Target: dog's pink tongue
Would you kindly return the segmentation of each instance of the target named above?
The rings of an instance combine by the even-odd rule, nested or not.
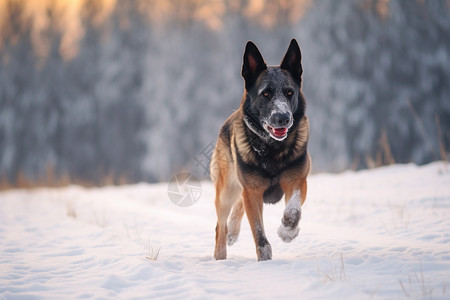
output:
[[[287,132],[288,129],[286,128],[275,128],[273,129],[276,136],[284,136]]]

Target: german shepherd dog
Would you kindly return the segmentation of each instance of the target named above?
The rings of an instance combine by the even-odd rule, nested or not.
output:
[[[309,130],[308,120],[305,114],[306,101],[301,91],[302,69],[300,48],[293,38],[280,66],[267,66],[255,43],[249,41],[246,46],[243,58],[242,72],[245,88],[241,104],[238,110],[231,114],[222,127],[213,153],[210,167],[211,177],[215,185],[216,193],[215,203],[218,221],[217,220],[214,257],[218,260],[226,259],[227,253],[226,243],[231,246],[236,242],[240,231],[240,224],[245,210],[250,224],[255,243],[258,261],[270,260],[272,256],[271,246],[266,237],[263,222],[263,203],[275,204],[285,195],[286,205],[278,232],[279,237],[285,242],[291,242],[299,233],[298,223],[301,217],[301,206],[305,201],[307,190],[307,183],[306,179],[310,169],[310,159],[307,149]]]

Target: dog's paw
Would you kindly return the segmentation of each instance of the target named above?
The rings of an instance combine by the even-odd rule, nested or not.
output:
[[[295,228],[287,227],[282,224],[279,228],[278,230],[278,234],[281,239],[285,242],[287,243],[291,242],[294,238],[298,236],[300,229],[299,231],[299,227],[293,227]]]
[[[227,238],[227,242],[228,246],[230,246],[234,245],[234,243],[238,240],[239,234],[236,234],[228,233]]]
[[[214,254],[214,258],[217,260],[225,260],[227,256],[227,254],[226,247],[222,248],[216,248]]]
[[[271,245],[267,243],[266,245],[257,247],[257,251],[258,261],[264,261],[271,260],[272,258],[272,250]]]

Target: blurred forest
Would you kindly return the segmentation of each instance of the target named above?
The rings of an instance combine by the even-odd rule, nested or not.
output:
[[[354,0],[344,1],[322,0],[85,0],[50,0],[46,1],[0,0],[0,182],[18,186],[25,183],[53,184],[75,182],[95,185],[113,183],[168,180],[180,170],[188,170],[203,178],[207,175],[206,165],[220,127],[228,115],[239,106],[243,90],[243,81],[239,74],[246,40],[253,40],[259,47],[268,64],[279,64],[292,37],[299,41],[303,59],[303,91],[307,99],[307,114],[310,119],[310,149],[314,172],[365,168],[384,164],[414,162],[421,164],[446,157],[450,148],[450,0]]]

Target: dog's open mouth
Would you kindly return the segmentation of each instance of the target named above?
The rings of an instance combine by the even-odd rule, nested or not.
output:
[[[285,138],[287,136],[288,128],[284,127],[280,128],[274,128],[270,126],[267,126],[267,128],[270,134],[275,138],[279,140],[281,140]]]

